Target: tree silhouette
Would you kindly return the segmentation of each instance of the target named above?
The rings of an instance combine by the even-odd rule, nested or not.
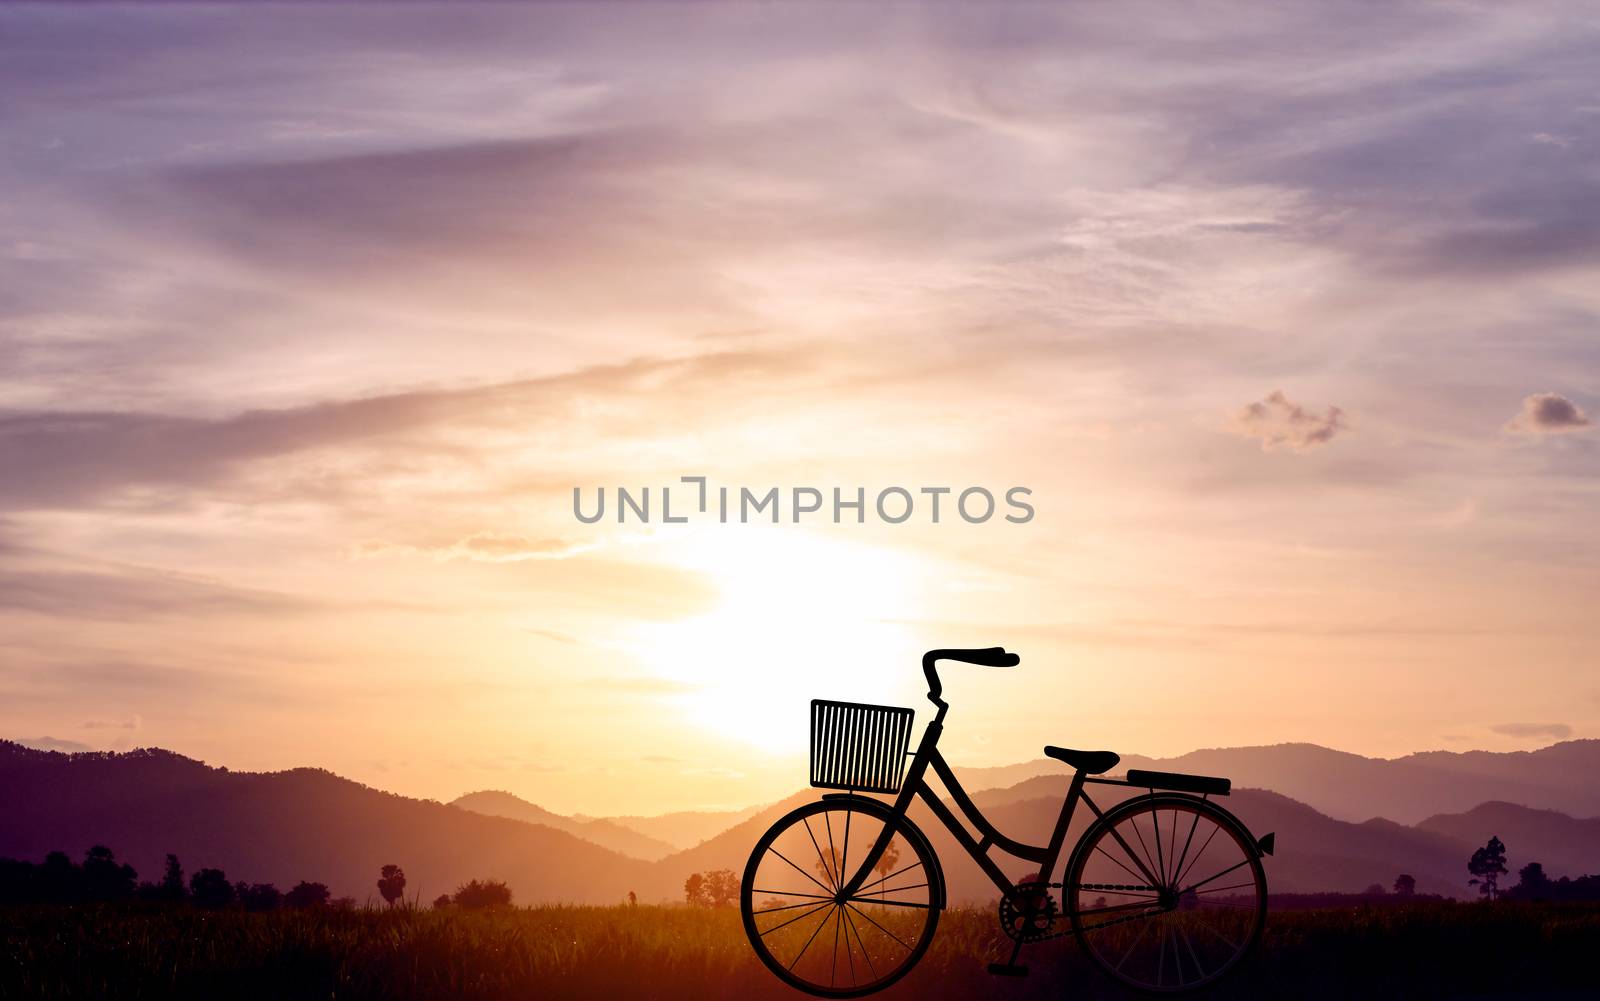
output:
[[[721,869],[707,873],[705,879],[705,891],[709,904],[714,907],[728,906],[734,903],[739,895],[739,879],[731,870]]]
[[[1367,886],[1363,893],[1368,896],[1381,896],[1386,893],[1385,888],[1379,883],[1374,883]]]
[[[813,869],[823,878],[823,882],[829,886],[835,886],[843,882],[845,876],[841,873],[842,861],[836,848],[830,847],[825,854],[819,853],[818,859],[813,865]]]
[[[698,872],[690,875],[686,880],[684,886],[686,902],[692,906],[707,906],[709,902],[705,876]]]
[[[62,851],[50,851],[45,857],[38,871],[39,890],[43,899],[52,902],[70,902],[81,899],[83,894],[83,881],[81,869]]]
[[[1416,881],[1413,875],[1402,873],[1396,877],[1393,886],[1393,892],[1397,895],[1407,897],[1415,895]]]
[[[377,887],[390,908],[402,898],[406,880],[405,874],[400,866],[392,864],[382,866],[380,873],[380,878],[377,883]]]
[[[255,912],[273,911],[282,905],[284,896],[272,883],[248,884],[241,881],[235,885],[235,895],[246,911]]]
[[[443,910],[448,908],[452,902],[451,895],[447,894],[442,894],[433,901],[433,908],[437,910]]]
[[[169,853],[166,857],[166,865],[162,881],[157,885],[156,894],[159,899],[171,901],[179,901],[185,899],[187,895],[182,868],[177,855]]]
[[[330,895],[329,889],[324,883],[301,881],[294,886],[284,897],[284,905],[293,908],[308,908],[324,906],[328,902]]]
[[[201,868],[190,879],[190,894],[195,904],[202,907],[218,909],[228,906],[234,899],[235,889],[222,870],[211,868]]]
[[[452,899],[455,905],[464,909],[484,909],[510,906],[512,901],[512,892],[505,882],[489,879],[481,880],[473,879],[458,888]]]
[[[1554,885],[1545,872],[1542,863],[1535,861],[1523,866],[1519,871],[1519,883],[1514,889],[1517,896],[1523,899],[1543,899]]]
[[[86,895],[91,900],[118,900],[132,897],[136,887],[137,873],[130,865],[116,863],[114,851],[103,845],[96,845],[88,850],[82,867],[83,883]]]
[[[637,895],[635,891],[630,890],[627,896],[628,902],[630,906],[637,906]]]
[[[1492,901],[1498,897],[1498,878],[1508,872],[1505,865],[1506,857],[1506,845],[1496,836],[1492,836],[1485,846],[1475,850],[1467,865],[1468,871],[1474,878],[1468,881],[1468,885],[1480,886],[1480,893]]]

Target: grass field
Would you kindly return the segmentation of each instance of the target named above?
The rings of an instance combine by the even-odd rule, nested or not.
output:
[[[801,997],[780,985],[752,956],[733,909],[542,907],[495,912],[347,911],[210,912],[186,907],[95,905],[91,906],[0,908],[0,998],[97,999],[235,998],[554,999],[578,998],[749,999]],[[1600,952],[1600,905],[1421,903],[1398,907],[1282,911],[1271,915],[1263,945],[1244,970],[1205,996],[1253,998],[1442,997],[1595,997]],[[1034,970],[1027,980],[993,979],[983,968],[1004,950],[992,912],[949,911],[922,966],[881,997],[906,999],[1120,997],[1068,941],[1031,947],[1022,958]]]

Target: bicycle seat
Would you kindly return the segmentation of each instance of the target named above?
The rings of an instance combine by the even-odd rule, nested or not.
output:
[[[1119,764],[1120,756],[1114,752],[1078,750],[1047,745],[1043,748],[1046,756],[1059,760],[1087,774],[1093,775],[1107,772]]]

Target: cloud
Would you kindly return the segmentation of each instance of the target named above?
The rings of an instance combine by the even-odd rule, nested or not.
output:
[[[1546,737],[1564,740],[1572,737],[1573,729],[1570,725],[1561,723],[1504,723],[1491,726],[1491,731],[1502,735],[1521,738],[1538,737]]]
[[[47,736],[33,738],[20,738],[15,741],[22,745],[36,750],[49,751],[57,751],[65,753],[79,753],[90,752],[95,749],[89,745],[75,741],[59,739]]]
[[[84,721],[80,726],[85,729],[98,730],[106,729],[138,730],[142,723],[141,717],[135,716],[125,720],[92,719]]]
[[[1580,430],[1592,426],[1593,421],[1585,412],[1570,400],[1556,392],[1530,394],[1523,400],[1521,412],[1504,426],[1507,431],[1534,434],[1562,433]]]
[[[480,532],[446,545],[434,546],[394,543],[382,540],[368,540],[354,546],[351,551],[352,558],[365,559],[397,555],[428,556],[438,561],[463,560],[494,563],[505,563],[541,559],[565,559],[598,548],[599,542],[575,543],[553,538],[533,539],[519,535],[494,532]]]
[[[0,565],[0,611],[17,610],[72,619],[135,620],[153,616],[200,617],[221,614],[283,615],[287,613],[312,611],[325,606],[289,595],[228,585],[214,580],[153,570],[133,569],[118,573],[91,572],[59,569],[23,569]]]
[[[1324,414],[1318,415],[1289,400],[1282,391],[1274,391],[1264,399],[1250,404],[1237,414],[1230,428],[1234,433],[1259,440],[1264,451],[1285,448],[1294,451],[1304,451],[1326,444],[1337,434],[1346,429],[1342,409],[1330,405]]]
[[[589,366],[553,376],[507,381],[459,389],[405,391],[284,408],[254,410],[215,418],[124,412],[0,411],[0,467],[26,474],[0,478],[0,508],[27,509],[91,506],[131,490],[197,490],[222,484],[254,462],[337,447],[392,451],[408,459],[431,454],[462,454],[464,448],[447,435],[463,428],[525,430],[535,420],[557,421],[585,399],[604,398],[627,403],[645,414],[650,401],[717,399],[727,384],[794,374],[806,362],[790,350],[712,352],[676,358],[636,358],[627,362]]]

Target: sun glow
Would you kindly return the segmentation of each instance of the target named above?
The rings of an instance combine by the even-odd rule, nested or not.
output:
[[[916,676],[906,652],[914,649],[912,620],[925,614],[925,582],[930,577],[921,559],[901,551],[829,538],[803,529],[741,526],[689,534],[669,545],[674,563],[709,575],[722,595],[715,609],[703,616],[640,630],[635,654],[656,675],[691,687],[675,699],[688,723],[773,751],[795,751],[804,746],[809,699],[831,697],[858,701],[904,699]]]

